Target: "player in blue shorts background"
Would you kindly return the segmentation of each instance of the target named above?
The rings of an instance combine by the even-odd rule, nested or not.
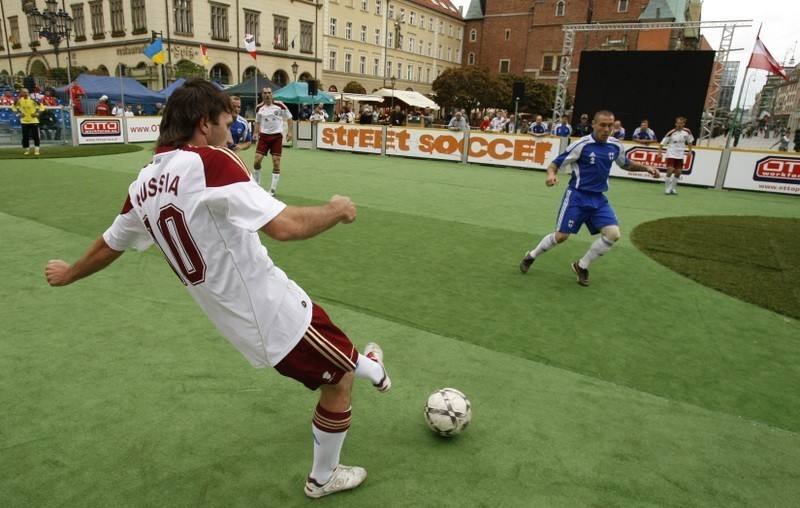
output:
[[[660,176],[658,169],[634,163],[625,156],[625,151],[620,141],[610,136],[615,120],[613,113],[604,109],[595,114],[592,124],[592,132],[569,145],[564,153],[555,158],[548,166],[546,184],[550,188],[558,184],[557,172],[562,166],[571,171],[571,178],[560,204],[555,232],[545,236],[533,250],[527,252],[520,264],[520,271],[527,273],[533,263],[540,255],[565,241],[585,224],[592,235],[601,233],[600,238],[593,242],[585,256],[571,265],[581,286],[589,286],[588,265],[609,251],[621,235],[616,215],[604,194],[608,189],[608,181],[612,163],[616,164],[627,171],[647,172],[656,179]]]

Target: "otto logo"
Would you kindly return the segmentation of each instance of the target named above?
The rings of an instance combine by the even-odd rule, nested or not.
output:
[[[662,156],[658,156],[658,148],[642,147],[635,147],[627,150],[626,155],[632,162],[657,168],[661,171],[666,171],[666,151],[662,152]],[[691,174],[693,166],[694,152],[690,151],[685,153],[684,158],[684,163],[682,173],[686,175]]]
[[[121,135],[121,122],[118,120],[89,120],[81,123],[81,134],[84,136],[106,136]]]
[[[753,180],[784,183],[791,182],[800,184],[800,158],[795,158],[775,156],[769,156],[756,162],[755,170]]]

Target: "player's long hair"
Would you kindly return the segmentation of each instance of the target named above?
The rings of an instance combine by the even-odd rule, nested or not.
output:
[[[212,123],[218,122],[220,116],[224,111],[234,115],[232,103],[229,97],[211,83],[199,78],[190,78],[171,95],[164,110],[160,128],[160,134],[155,148],[166,147],[178,147],[186,144],[193,136],[200,121],[207,117]]]

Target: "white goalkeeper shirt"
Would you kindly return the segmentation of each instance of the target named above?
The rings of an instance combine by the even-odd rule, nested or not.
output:
[[[274,366],[299,342],[311,322],[311,300],[303,290],[273,263],[256,232],[285,209],[286,205],[270,196],[262,187],[252,181],[242,160],[227,148],[186,146],[179,149],[160,149],[129,188],[128,197],[120,214],[103,236],[109,247],[120,252],[132,248],[143,250],[156,243],[182,283],[225,338],[255,367]]]
[[[275,103],[268,105],[262,103],[257,107],[256,118],[256,123],[260,128],[260,133],[265,134],[283,134],[283,121],[292,118],[291,112],[284,106]]]

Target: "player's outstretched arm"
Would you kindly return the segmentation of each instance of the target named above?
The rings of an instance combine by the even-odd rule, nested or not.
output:
[[[124,253],[110,248],[101,236],[86,252],[80,259],[71,265],[63,260],[51,260],[46,264],[45,273],[47,281],[52,287],[65,286],[69,284],[103,269],[120,257]]]
[[[347,224],[352,223],[356,217],[356,209],[354,203],[347,197],[337,195],[332,197],[331,201],[323,205],[306,207],[288,206],[260,230],[278,241],[299,240],[313,237],[331,228],[340,222]]]
[[[631,162],[627,167],[622,168],[628,171],[639,172],[645,172],[649,173],[652,177],[656,179],[660,177],[660,171],[654,167],[646,166],[636,163]]]

